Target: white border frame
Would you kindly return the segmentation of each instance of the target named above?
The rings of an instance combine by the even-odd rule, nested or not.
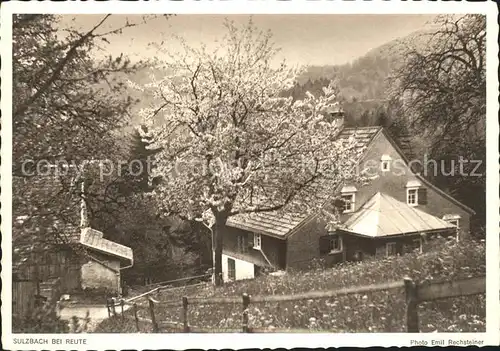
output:
[[[49,334],[22,336],[83,340],[85,344],[44,345],[43,349],[109,349],[111,345],[113,349],[156,348],[160,345],[175,349],[198,348],[273,348],[351,346],[412,346],[411,340],[427,341],[429,346],[431,340],[482,340],[484,345],[499,345],[499,286],[499,240],[498,225],[500,217],[498,211],[498,193],[499,175],[497,166],[498,154],[498,123],[497,118],[498,106],[497,51],[498,26],[496,22],[497,9],[494,2],[475,3],[467,2],[446,2],[358,1],[354,2],[326,1],[263,1],[185,1],[181,2],[120,2],[119,7],[112,1],[95,3],[91,2],[8,2],[1,5],[1,35],[2,73],[1,87],[2,94],[1,107],[2,111],[1,178],[3,187],[0,195],[2,206],[2,220],[1,224],[3,257],[1,274],[4,285],[2,292],[2,314],[4,318],[2,328],[2,343],[6,349],[19,349],[34,348],[28,345],[15,344],[11,332],[11,309],[9,284],[12,272],[11,259],[12,246],[11,237],[12,219],[10,215],[12,202],[11,176],[12,152],[12,121],[4,116],[11,116],[12,86],[11,38],[12,34],[12,13],[43,13],[78,14],[104,13],[127,14],[141,13],[214,14],[389,14],[417,13],[422,14],[453,13],[457,14],[474,13],[487,14],[487,204],[487,272],[486,333],[469,334],[439,333],[413,335],[409,334],[391,333],[389,338],[386,334],[285,334],[261,334],[257,336],[250,334],[106,334],[55,335]]]

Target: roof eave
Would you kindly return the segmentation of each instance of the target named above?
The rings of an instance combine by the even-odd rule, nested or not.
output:
[[[285,235],[280,235],[253,228],[250,226],[242,225],[244,224],[235,223],[227,224],[226,222],[226,226],[229,227],[247,231],[248,232],[269,236],[279,239],[283,240],[287,239]]]
[[[80,244],[88,249],[90,249],[96,251],[105,255],[114,257],[118,258],[121,262],[125,262],[128,264],[133,264],[133,258],[110,252],[91,245],[84,243],[81,242]]]
[[[456,229],[455,227],[452,227],[448,228],[442,228],[419,231],[401,233],[381,235],[373,236],[367,235],[360,233],[354,232],[347,229],[339,229],[341,232],[361,237],[369,239],[391,238],[411,236],[426,234],[432,234],[440,232],[449,231],[455,231]]]

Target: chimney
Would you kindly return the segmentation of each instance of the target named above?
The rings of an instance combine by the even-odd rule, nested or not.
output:
[[[344,112],[339,103],[336,103],[336,104],[328,108],[327,113],[329,122],[335,125],[340,129],[338,130],[342,130],[344,125]]]
[[[88,212],[87,205],[85,199],[85,182],[86,181],[82,180],[81,185],[81,209],[80,224],[80,228],[86,228],[90,226],[88,216]]]

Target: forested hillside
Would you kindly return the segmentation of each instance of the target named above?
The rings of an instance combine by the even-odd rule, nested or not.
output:
[[[387,124],[387,118],[391,119],[392,108],[389,103],[388,95],[390,87],[390,76],[403,64],[404,54],[409,47],[421,48],[425,46],[428,39],[424,32],[419,31],[402,38],[392,41],[371,50],[363,56],[343,65],[309,66],[299,78],[297,84],[289,93],[295,98],[302,98],[307,90],[314,94],[320,94],[322,89],[331,79],[335,82],[340,97],[343,102],[343,108],[346,114],[346,124],[352,126],[366,126]]]
[[[420,31],[378,47],[350,63],[336,66],[312,66],[307,68],[293,88],[286,93],[297,99],[302,98],[306,91],[321,95],[321,89],[332,79],[335,83],[344,108],[347,126],[356,127],[379,125],[384,126],[397,142],[412,146],[409,157],[421,160],[425,157],[437,161],[439,165],[428,171],[427,177],[441,188],[451,193],[457,198],[477,211],[475,223],[479,227],[484,226],[485,196],[484,176],[485,142],[485,43],[484,16],[441,16],[432,30]],[[465,174],[457,174],[457,161],[461,158],[471,160]],[[472,164],[479,166],[472,176]],[[453,176],[445,175],[448,171],[455,169]]]

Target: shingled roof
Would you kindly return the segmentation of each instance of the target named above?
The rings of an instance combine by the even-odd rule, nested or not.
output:
[[[361,149],[367,147],[374,138],[382,129],[382,127],[378,126],[372,127],[366,127],[348,128],[344,128],[337,138],[342,139],[349,139],[350,137],[354,137],[356,142],[356,148]]]
[[[103,238],[103,233],[89,227],[90,228],[84,228],[81,230],[81,234],[79,242],[85,247],[91,249],[123,259],[128,259],[132,264],[133,260],[133,252],[131,248]]]
[[[274,211],[270,212],[253,213],[234,215],[227,220],[226,225],[232,227],[248,231],[267,235],[283,239],[289,236],[297,226],[305,220],[308,216],[304,214],[285,214]]]

